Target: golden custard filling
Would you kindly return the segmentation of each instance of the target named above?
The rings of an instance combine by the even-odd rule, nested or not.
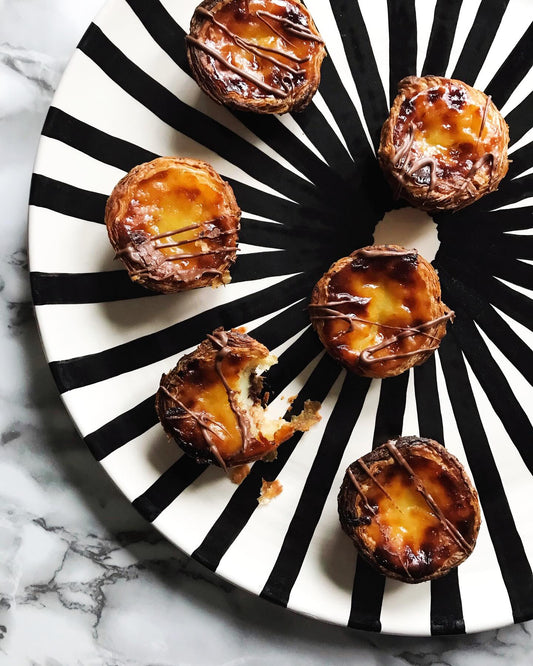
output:
[[[325,308],[334,307],[337,312],[331,319],[318,315],[324,328],[324,335],[329,339],[335,340],[340,354],[348,360],[357,358],[363,350],[381,343],[395,333],[426,322],[432,319],[432,301],[424,281],[417,271],[417,254],[404,256],[376,258],[369,262],[356,258],[334,274],[328,283],[328,303],[323,304]],[[425,336],[419,335],[405,338],[374,352],[375,359],[401,350],[405,351],[424,342]]]
[[[217,4],[210,11],[200,7],[195,11],[205,19],[205,23],[197,38],[189,39],[196,47],[202,49],[210,56],[217,77],[229,91],[233,91],[246,98],[259,98],[267,96],[286,97],[303,83],[313,68],[313,59],[322,41],[315,30],[311,30],[308,15],[303,8],[288,0],[231,0]]]
[[[404,455],[414,477],[394,459],[383,460],[370,465],[367,480],[360,484],[361,491],[356,500],[357,514],[363,517],[362,537],[367,545],[375,552],[376,556],[398,570],[413,570],[441,566],[456,553],[464,550],[461,539],[468,541],[474,528],[474,515],[468,490],[461,476],[442,461],[419,455],[415,451]]]
[[[478,162],[498,149],[500,129],[490,107],[490,97],[482,107],[472,97],[468,89],[453,82],[448,82],[440,86],[424,90],[402,102],[393,134],[396,151],[396,167],[408,172],[421,184],[429,183],[431,177],[446,177],[452,173],[466,177]]]
[[[220,243],[204,237],[212,234],[225,202],[224,192],[221,185],[207,175],[190,167],[180,166],[179,168],[160,171],[139,183],[129,203],[124,220],[124,227],[130,233],[135,230],[143,231],[154,238],[154,247],[167,257],[176,258],[178,267],[186,267],[196,258],[189,255],[208,251]],[[223,246],[228,240],[223,236]],[[183,254],[183,261],[177,258]]]

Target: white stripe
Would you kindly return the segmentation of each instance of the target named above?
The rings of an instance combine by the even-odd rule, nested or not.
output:
[[[120,447],[101,461],[102,466],[120,488],[130,502],[137,498],[149,488],[168,469],[183,455],[177,444],[169,441],[161,425],[158,423],[146,432]]]
[[[217,289],[203,288],[201,294],[196,290],[107,303],[98,303],[59,305],[43,305],[36,308],[49,361],[57,361],[100,352],[167,328],[211,309],[255,293],[286,280],[290,276],[276,276],[223,286]]]
[[[176,353],[159,361],[101,381],[69,391],[63,394],[63,398],[69,409],[76,417],[76,422],[83,437],[93,432],[120,415],[130,410],[155,393],[159,386],[162,374],[167,373],[175,366],[180,358],[194,350],[196,345],[186,349],[180,349],[178,340],[176,346]],[[241,325],[253,336],[253,330],[282,312],[286,308]]]
[[[508,594],[501,573],[483,513],[483,507],[481,507],[482,523],[474,551],[458,569],[459,586],[466,632],[475,632],[488,628],[486,604],[490,598],[490,627],[505,626],[513,622],[513,616]],[[459,459],[471,479],[475,483],[468,463],[451,404],[439,357],[437,352],[436,372],[446,448]]]
[[[511,142],[510,146],[508,150],[508,154],[511,155],[516,151],[533,142],[533,128],[530,128],[518,141],[514,142],[512,140],[512,129],[511,132]]]
[[[127,173],[113,166],[103,163],[80,151],[58,140],[43,136],[40,143],[39,152],[34,169],[36,173],[88,191],[102,194],[108,196],[120,179]]]
[[[227,570],[222,566],[217,569],[218,573],[256,593],[260,591],[270,572],[281,547],[282,541],[300,495],[302,485],[318,448],[322,434],[336,400],[339,383],[339,379],[321,409],[322,421],[302,436],[298,445],[281,472],[279,479],[284,487],[283,493],[268,505],[255,511],[243,532],[249,533],[250,524],[259,524],[259,532],[246,549],[240,551],[238,558]],[[198,547],[227,504],[236,488],[216,469],[207,478],[203,478],[190,486],[153,522],[157,528],[187,551],[191,552]],[[242,542],[239,536],[228,552],[235,552],[235,544]],[[187,530],[183,530],[183,524],[187,524]],[[189,520],[194,514],[194,521]]]
[[[284,199],[286,197],[248,175],[245,171],[222,158],[216,153],[177,131],[162,121],[142,104],[125,92],[82,52],[76,51],[54,98],[54,106],[90,125],[113,136],[132,143],[158,155],[174,155],[178,146],[180,156],[203,160],[211,164],[216,171],[226,178],[231,178],[262,191]],[[64,166],[64,176],[68,176],[70,166],[67,162]],[[83,86],[79,86],[80,79],[85,82]],[[76,90],[77,94],[73,95],[71,90]]]
[[[270,575],[282,546],[284,538],[295,511],[311,466],[313,462],[345,377],[345,371],[342,371],[323,404],[321,410],[322,420],[303,436],[278,477],[284,491],[267,506],[258,508],[251,517],[247,524],[225,554],[216,571],[227,578],[239,570],[240,583],[255,593],[259,593]]]
[[[457,22],[452,48],[450,52],[450,56],[445,76],[450,78],[456,66],[469,33],[477,13],[481,0],[470,0],[462,2]]]
[[[532,331],[522,324],[518,322],[507,314],[493,305],[491,306],[498,314],[510,327],[533,351],[533,331]]]
[[[533,290],[517,285],[497,276],[493,276],[498,280],[505,285],[511,289],[529,298],[529,299],[533,299]],[[533,198],[532,201],[533,203]]]
[[[484,90],[512,50],[519,41],[533,19],[533,3],[528,0],[510,0],[489,50],[473,87]]]
[[[522,208],[526,208],[533,205],[533,197],[526,197],[528,198],[521,199],[517,201],[500,207],[492,210],[492,212]]]
[[[392,102],[389,97],[389,81],[390,77],[389,56],[389,50],[383,46],[389,44],[389,20],[388,15],[387,0],[359,0],[359,5],[367,31],[370,42],[385,95],[387,106],[390,106]]]
[[[186,104],[200,112],[212,118],[260,150],[289,171],[296,174],[308,182],[310,181],[283,157],[248,129],[228,110],[202,93],[194,80],[184,72],[152,38],[125,0],[116,0],[112,3],[108,3],[105,10],[96,18],[96,23],[113,44],[132,62]]]
[[[528,419],[531,415],[531,405],[533,405],[533,389],[528,381],[521,372],[521,369],[510,362],[505,355],[490,339],[480,327],[479,325],[475,324],[478,331],[486,345],[490,354],[504,375],[517,401]],[[533,334],[529,331],[529,339]]]
[[[321,94],[318,90],[313,98],[313,102],[318,110],[332,129],[350,157],[353,158],[337,123],[333,115]]]
[[[31,270],[47,273],[95,273],[120,270],[123,263],[114,260],[114,254],[109,241],[105,225],[82,220],[55,212],[49,209],[32,206],[30,212],[32,222],[29,229],[29,248],[31,260]],[[60,239],[60,242],[51,242],[51,239]],[[72,247],[72,251],[65,250]]]
[[[344,50],[344,46],[329,2],[322,0],[307,0],[306,4],[311,13],[316,24],[327,45],[328,54],[332,59],[340,79],[356,110],[370,147],[373,152],[374,150],[373,145],[364,116],[361,101],[351,72],[349,63]]]
[[[377,379],[371,382],[359,417],[350,436],[305,558],[290,595],[288,608],[343,625],[347,625],[350,615],[353,581],[356,567],[357,555],[353,543],[343,532],[339,524],[337,504],[337,496],[348,466],[371,449],[375,416],[379,401],[380,383]]]
[[[512,111],[519,106],[531,92],[533,89],[533,66],[513,91],[506,103],[500,110],[503,116],[505,117]],[[512,133],[512,127],[511,129],[511,135]]]

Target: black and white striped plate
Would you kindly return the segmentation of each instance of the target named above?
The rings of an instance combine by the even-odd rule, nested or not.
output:
[[[196,0],[110,0],[83,38],[65,74],[45,123],[31,190],[30,251],[33,295],[45,350],[62,396],[89,448],[139,511],[180,548],[233,582],[276,603],[342,625],[402,634],[471,632],[533,618],[533,523],[531,516],[533,441],[528,414],[531,410],[533,142],[533,3],[528,0],[307,0],[328,48],[319,92],[304,114],[278,118],[232,113],[208,100],[190,77],[185,58],[184,37]],[[376,444],[401,433],[437,438],[462,460],[474,479],[482,502],[483,525],[474,554],[446,579],[410,586],[381,578],[360,559],[337,525],[336,497],[346,465]],[[152,404],[160,375],[220,324],[226,328],[244,325],[281,358],[268,377],[279,410],[286,395],[323,400],[323,418],[319,426],[283,445],[275,463],[256,463],[249,477],[237,488],[214,469],[196,465],[166,443]],[[166,296],[153,295],[133,284],[113,258],[103,223],[104,204],[115,183],[135,165],[163,154],[206,159],[231,183],[243,212],[242,247],[230,287]],[[446,302],[458,315],[439,352],[426,365],[382,383],[348,376],[323,353],[306,315],[306,303],[315,282],[334,260],[372,241],[375,229],[377,240],[403,241],[435,256]],[[512,165],[498,192],[457,214],[428,217],[394,203],[375,162],[377,139],[399,79],[415,72],[457,77],[491,94],[510,124]],[[280,479],[285,491],[267,507],[257,507],[261,478]]]

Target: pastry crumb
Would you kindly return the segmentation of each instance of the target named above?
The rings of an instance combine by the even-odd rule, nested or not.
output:
[[[283,486],[277,479],[270,482],[263,479],[262,484],[260,496],[258,500],[259,505],[266,505],[273,499],[281,494],[283,490]]]
[[[250,465],[246,464],[228,469],[228,476],[232,483],[239,485],[247,477],[250,472]]]

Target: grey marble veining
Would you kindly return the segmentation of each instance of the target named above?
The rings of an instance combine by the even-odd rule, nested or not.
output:
[[[43,119],[70,53],[102,0],[0,0],[0,195],[3,231],[0,249],[0,337],[2,366],[0,383],[0,663],[9,665],[70,666],[208,666],[324,665],[328,664],[489,666],[507,661],[517,665],[533,663],[532,622],[472,636],[424,639],[412,639],[365,634],[315,622],[278,608],[227,584],[177,551],[136,513],[90,455],[62,406],[42,353],[31,306],[26,249],[27,200],[33,163]]]

